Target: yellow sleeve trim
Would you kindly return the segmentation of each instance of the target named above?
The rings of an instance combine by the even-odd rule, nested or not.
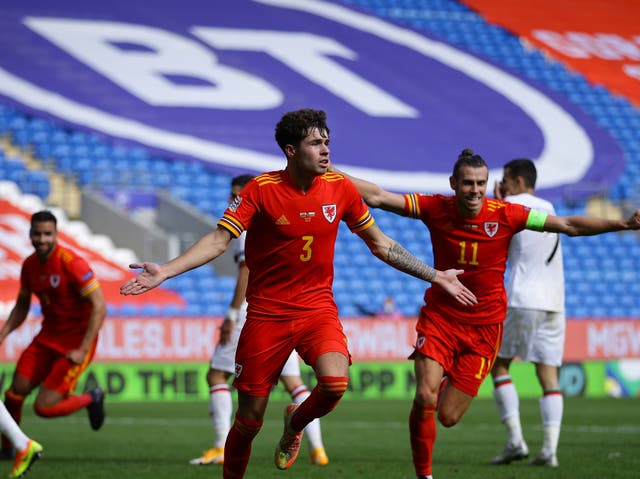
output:
[[[229,215],[224,215],[218,220],[217,226],[221,227],[229,231],[233,238],[238,238],[244,230],[244,229],[237,220]]]
[[[99,282],[95,279],[86,284],[82,289],[81,288],[80,295],[84,297],[88,295],[95,290],[100,286]]]
[[[404,208],[405,215],[411,218],[420,218],[420,210],[418,196],[417,194],[404,194],[405,203]]]

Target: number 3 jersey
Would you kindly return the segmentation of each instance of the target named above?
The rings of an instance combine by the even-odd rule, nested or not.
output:
[[[480,213],[474,218],[464,218],[458,213],[455,196],[408,194],[405,198],[405,215],[422,220],[430,232],[434,255],[434,267],[443,271],[449,269],[463,269],[464,273],[457,278],[476,295],[479,303],[470,307],[461,305],[439,287],[428,287],[424,297],[427,308],[439,311],[445,317],[465,323],[478,324],[501,323],[505,320],[507,301],[504,283],[504,276],[509,246],[512,237],[525,228],[530,209],[521,205],[485,198]]]
[[[338,314],[332,291],[334,250],[340,220],[345,221],[352,232],[356,233],[373,225],[374,220],[353,183],[341,174],[329,173],[317,177],[308,191],[304,192],[292,182],[286,170],[263,173],[249,182],[231,205],[226,210],[218,225],[230,231],[233,237],[237,237],[246,229],[246,258],[249,271],[249,280],[246,294],[250,313],[265,319],[293,319],[323,309]]]

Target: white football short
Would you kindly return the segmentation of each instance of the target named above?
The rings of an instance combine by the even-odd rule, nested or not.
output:
[[[550,312],[537,310],[517,308],[508,308],[504,324],[502,345],[498,354],[500,358],[513,358],[517,356],[522,360],[552,366],[561,366],[565,339],[565,312]]]
[[[239,317],[231,334],[230,340],[224,344],[218,343],[211,357],[210,366],[213,369],[226,372],[231,374],[235,374],[235,358],[239,337],[246,318],[246,309],[242,308],[240,311]]]

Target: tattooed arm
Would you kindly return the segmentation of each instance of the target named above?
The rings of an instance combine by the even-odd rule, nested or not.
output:
[[[459,302],[464,305],[470,306],[477,303],[476,296],[460,282],[456,277],[464,271],[452,269],[445,271],[440,271],[428,265],[417,258],[398,243],[386,235],[376,224],[358,233],[375,256],[391,266],[410,275],[429,282],[442,288]]]

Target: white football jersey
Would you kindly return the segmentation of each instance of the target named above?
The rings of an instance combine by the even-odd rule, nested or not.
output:
[[[564,311],[564,277],[562,251],[560,235],[555,233],[524,230],[513,237],[510,244],[508,257],[509,269],[509,278],[507,286],[508,307],[523,308],[557,312]],[[555,211],[551,203],[543,199],[527,193],[505,197],[505,201],[524,205],[555,216]]]
[[[233,254],[234,260],[237,265],[245,261],[245,251],[246,231],[243,231],[241,235],[237,238],[233,240],[231,245]]]

